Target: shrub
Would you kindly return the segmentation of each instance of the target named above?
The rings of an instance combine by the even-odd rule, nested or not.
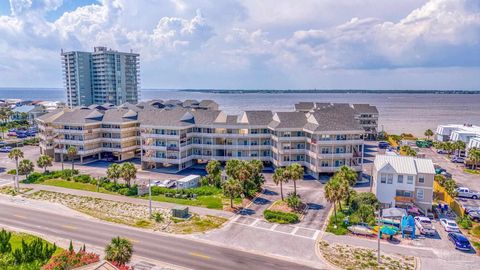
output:
[[[41,268],[44,270],[55,270],[72,269],[91,264],[99,261],[100,259],[98,254],[92,253],[88,253],[81,251],[77,253],[66,250],[61,253],[51,258],[48,264],[45,265]]]
[[[77,176],[72,177],[73,181],[77,182],[86,183],[91,183],[89,182],[93,179],[88,175],[75,175]]]
[[[16,174],[16,169],[12,169],[8,171],[7,170],[7,174],[14,175]]]
[[[456,220],[459,226],[464,229],[470,229],[472,226],[473,225],[471,220],[470,217],[466,216],[464,217],[458,217],[457,220]]]
[[[138,194],[137,190],[137,186],[135,185],[131,187],[125,187],[118,189],[118,193],[125,196],[136,196]]]
[[[43,174],[38,172],[34,172],[30,174],[29,174],[27,178],[26,178],[24,182],[27,183],[35,183],[39,181],[39,180],[43,175]]]
[[[299,195],[295,193],[291,192],[293,193],[289,193],[287,197],[287,202],[288,206],[294,209],[299,209],[302,204],[302,202]]]
[[[286,213],[277,211],[265,210],[264,212],[264,216],[266,220],[270,222],[274,222],[282,224],[296,223],[300,220],[299,219],[298,215],[293,213]]]
[[[480,225],[476,225],[471,231],[472,234],[477,237],[480,237]]]
[[[369,205],[373,207],[375,210],[378,206],[378,200],[374,194],[370,192],[363,192],[355,195],[351,200],[351,207],[353,211],[357,211],[361,206],[362,205]]]
[[[222,191],[221,189],[211,186],[203,186],[196,188],[185,189],[175,190],[163,187],[154,186],[151,188],[153,196],[163,195],[167,193],[175,193],[184,194],[190,196],[194,194],[198,196],[206,196],[215,195],[221,193]]]
[[[153,213],[152,218],[156,221],[154,222],[160,223],[164,221],[164,217],[162,213],[158,212],[154,212],[156,213]]]

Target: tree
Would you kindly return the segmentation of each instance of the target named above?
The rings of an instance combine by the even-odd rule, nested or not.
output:
[[[206,167],[207,174],[206,178],[208,182],[209,185],[212,185],[218,187],[221,185],[221,178],[222,168],[220,162],[216,160],[213,160],[209,161]]]
[[[233,178],[235,178],[237,169],[238,165],[239,167],[240,161],[236,159],[231,159],[227,161],[225,167],[225,171],[228,177]]]
[[[112,180],[113,180],[114,183],[117,184],[118,179],[121,178],[122,169],[120,165],[116,163],[113,163],[108,167],[107,172],[107,177]]]
[[[112,239],[110,244],[105,247],[105,260],[112,262],[115,262],[121,265],[127,264],[130,260],[132,256],[133,250],[133,245],[128,239],[122,238],[118,236]]]
[[[16,166],[16,174],[14,182],[15,189],[19,190],[19,159],[24,157],[24,153],[19,149],[18,148],[14,148],[8,155],[9,158],[15,160]]]
[[[18,173],[21,175],[25,175],[27,176],[34,171],[34,163],[27,159],[23,159],[19,164],[18,169]]]
[[[424,134],[427,138],[429,140],[431,136],[435,135],[434,134],[432,130],[431,129],[427,129]]]
[[[470,149],[469,148],[468,155],[468,160],[472,165],[473,169],[476,169],[478,165],[480,162],[480,149],[475,147],[474,147]]]
[[[297,163],[293,163],[286,168],[287,175],[290,181],[291,180],[292,180],[294,185],[294,194],[298,194],[296,192],[296,181],[299,180],[303,179],[304,173],[304,169],[301,165]]]
[[[53,161],[52,157],[51,157],[47,155],[42,155],[38,158],[37,162],[37,166],[44,169],[44,172],[46,172],[46,168],[52,166],[53,166]]]
[[[336,203],[340,201],[341,195],[340,196],[341,184],[339,180],[338,181],[339,178],[332,177],[325,186],[325,197],[328,202],[333,204],[334,208],[334,212],[335,224],[337,223],[336,208]]]
[[[74,165],[75,157],[76,157],[78,152],[76,147],[72,146],[70,146],[67,150],[67,155],[69,159],[71,159],[72,170],[74,170]]]
[[[262,172],[264,168],[263,162],[257,159],[254,159],[249,162],[252,174],[252,181],[255,185],[255,187],[258,191],[259,190],[265,181],[264,177],[262,173]]]
[[[403,145],[405,146],[401,146],[400,151],[402,155],[411,156],[416,156],[417,154],[415,150],[409,146],[407,145]]]
[[[230,205],[232,209],[233,207],[233,200],[234,198],[239,196],[242,193],[243,189],[239,181],[231,178],[230,178],[222,184],[222,186],[223,192],[225,196],[229,197],[230,201]]]
[[[358,177],[358,173],[354,170],[347,166],[342,166],[339,171],[335,172],[343,178],[348,182],[350,186],[354,186],[356,183]]]
[[[457,156],[460,156],[461,151],[465,150],[466,145],[465,142],[458,140],[457,141],[453,143],[453,149],[457,151]]]
[[[249,193],[249,189],[248,187],[251,181],[252,173],[250,169],[249,163],[246,161],[241,161],[238,165],[235,170],[235,179],[239,181],[242,187],[242,193],[246,196],[250,195]]]
[[[276,185],[280,185],[281,200],[283,201],[284,200],[283,191],[283,183],[287,183],[288,182],[288,178],[286,178],[285,168],[279,167],[280,168],[276,168],[272,178],[273,178],[273,180]]]
[[[127,186],[131,187],[130,186],[130,184],[131,180],[136,178],[137,169],[136,168],[133,164],[129,162],[126,162],[121,165],[121,178],[126,182]]]
[[[11,232],[8,232],[4,229],[3,228],[0,232],[0,254],[8,253],[11,252],[12,249],[10,241],[12,234]]]

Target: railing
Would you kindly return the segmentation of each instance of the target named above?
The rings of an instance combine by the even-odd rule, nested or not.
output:
[[[413,197],[401,196],[395,196],[394,198],[395,202],[406,203],[415,203],[415,199]]]

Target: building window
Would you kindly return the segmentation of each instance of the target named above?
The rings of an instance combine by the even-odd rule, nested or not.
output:
[[[413,184],[413,178],[415,177],[411,176],[407,176],[407,184]]]
[[[403,175],[398,175],[397,183],[398,182],[399,183],[403,183]]]
[[[392,174],[388,174],[387,184],[393,184],[393,175]]]
[[[417,193],[416,195],[417,199],[422,200],[424,199],[424,193],[423,189],[419,189],[418,188]]]
[[[386,174],[381,174],[381,183],[386,183]]]
[[[328,161],[322,160],[321,165],[323,167],[328,167],[329,165]]]
[[[425,180],[424,176],[419,176],[418,182],[420,183],[424,183],[425,181]]]

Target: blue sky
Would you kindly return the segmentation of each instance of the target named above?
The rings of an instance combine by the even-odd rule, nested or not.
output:
[[[0,0],[0,87],[62,87],[60,50],[89,50],[99,45],[119,50],[133,50],[141,54],[141,88],[289,89],[480,89],[480,0],[404,0],[400,1],[368,0],[357,1],[347,0],[220,0]]]

